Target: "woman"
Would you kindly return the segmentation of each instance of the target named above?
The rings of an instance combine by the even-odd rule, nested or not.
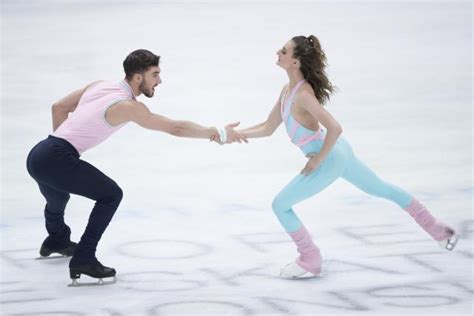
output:
[[[277,64],[287,72],[289,83],[283,87],[279,98],[265,122],[249,128],[237,131],[242,136],[248,138],[266,137],[271,135],[283,121],[290,139],[309,158],[303,170],[274,199],[272,207],[280,222],[296,244],[300,256],[294,261],[282,268],[281,276],[294,278],[317,274],[321,273],[322,259],[319,249],[313,242],[307,230],[292,210],[294,205],[320,192],[340,177],[348,181],[367,193],[393,201],[409,213],[422,228],[445,248],[450,250],[454,248],[459,238],[454,229],[434,218],[423,205],[405,191],[382,180],[360,160],[355,156],[348,142],[340,136],[342,132],[341,126],[323,107],[334,89],[325,72],[326,57],[317,38],[312,36],[295,36],[277,52],[278,58]]]

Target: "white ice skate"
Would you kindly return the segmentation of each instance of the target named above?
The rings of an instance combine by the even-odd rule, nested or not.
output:
[[[282,268],[281,267],[280,273],[280,277],[284,278],[295,279],[303,279],[315,277],[321,275],[319,274],[314,274],[304,269],[297,264],[296,261],[292,261]]]
[[[445,240],[438,241],[439,246],[444,249],[451,251],[455,248],[456,245],[459,240],[459,235],[455,233],[453,235],[448,238],[444,239]]]

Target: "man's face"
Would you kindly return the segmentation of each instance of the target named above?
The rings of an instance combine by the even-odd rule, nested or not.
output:
[[[151,66],[153,67],[149,67],[147,71],[143,74],[143,79],[139,87],[140,91],[146,96],[150,98],[154,96],[154,88],[162,82],[160,76],[160,70],[159,66]]]

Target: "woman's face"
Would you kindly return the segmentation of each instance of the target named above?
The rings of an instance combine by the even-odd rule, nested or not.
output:
[[[298,64],[297,59],[293,58],[293,50],[295,46],[294,42],[290,39],[283,47],[277,51],[278,59],[276,63],[279,66],[287,70],[297,66]]]

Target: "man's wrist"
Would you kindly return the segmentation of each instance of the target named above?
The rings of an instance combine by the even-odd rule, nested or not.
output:
[[[225,143],[227,140],[227,133],[225,128],[223,127],[221,128],[213,126],[210,128],[214,131],[216,131],[211,136],[215,135],[219,135],[219,138],[220,142]]]
[[[227,132],[225,128],[226,127],[223,127],[218,129],[220,137],[221,142],[224,143],[227,141]]]

